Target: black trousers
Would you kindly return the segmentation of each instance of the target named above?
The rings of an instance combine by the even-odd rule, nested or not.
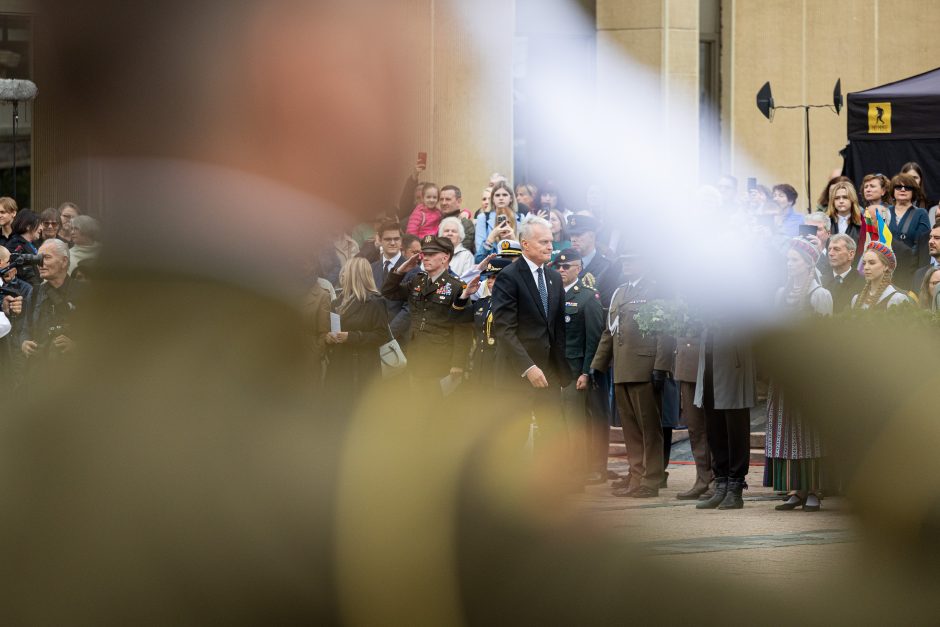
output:
[[[704,388],[703,405],[706,435],[712,458],[712,468],[715,478],[744,479],[748,473],[750,453],[750,409],[715,409],[713,374],[711,354],[707,352],[703,382]]]

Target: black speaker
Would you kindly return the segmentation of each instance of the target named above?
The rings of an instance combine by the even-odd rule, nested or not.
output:
[[[769,80],[759,90],[756,97],[756,103],[759,110],[767,119],[771,119],[771,113],[774,108],[774,103]]]
[[[834,89],[833,94],[833,101],[836,112],[838,115],[840,113],[843,106],[843,98],[841,88],[841,79],[837,79]]]

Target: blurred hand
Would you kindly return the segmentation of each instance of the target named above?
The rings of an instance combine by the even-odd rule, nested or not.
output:
[[[460,298],[464,300],[468,299],[479,291],[481,284],[481,278],[482,277],[478,276],[469,282],[463,291]]]
[[[416,180],[420,178],[421,173],[425,171],[427,167],[426,163],[420,160],[416,160],[414,171],[414,175],[413,176]]]
[[[583,374],[578,377],[576,384],[576,389],[580,391],[587,390],[590,379],[589,375]]]
[[[653,370],[652,373],[651,378],[654,390],[659,393],[663,391],[666,378],[667,372],[662,370]]]
[[[532,386],[536,388],[549,388],[547,380],[542,370],[536,366],[532,366],[526,373],[526,377]]]
[[[484,258],[480,263],[476,265],[474,269],[480,271],[484,270],[487,266],[497,255],[496,253],[492,253]]]
[[[59,335],[54,339],[53,343],[54,347],[58,349],[61,353],[68,353],[74,349],[74,341],[68,337],[64,335]]]
[[[330,332],[332,333],[327,334],[327,342],[331,344],[340,344],[345,343],[348,339],[348,332],[338,332],[334,333]]]
[[[392,271],[396,274],[406,274],[419,266],[421,259],[421,254],[419,253],[411,257],[410,257],[396,269]]]
[[[21,350],[26,357],[30,357],[38,349],[38,345],[36,342],[29,340],[23,342],[21,346]]]
[[[22,296],[18,297],[7,296],[3,298],[2,310],[4,314],[11,315],[18,315],[22,313],[23,300]]]

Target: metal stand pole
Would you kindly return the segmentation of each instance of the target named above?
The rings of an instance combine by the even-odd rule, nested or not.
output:
[[[13,155],[12,159],[13,167],[13,196],[14,200],[17,200],[17,158],[16,154],[17,150],[17,136],[18,114],[18,102],[15,101],[12,103],[13,107]]]
[[[810,140],[810,127],[809,118],[810,106],[805,106],[805,121],[806,143],[806,165],[807,187],[807,203],[808,209],[807,213],[812,213],[813,209],[811,193],[811,163]]]

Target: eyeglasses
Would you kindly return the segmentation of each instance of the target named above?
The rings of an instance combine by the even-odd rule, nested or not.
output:
[[[55,221],[46,221],[42,222],[42,226],[56,227],[60,224],[59,223]]]
[[[400,242],[402,238],[400,237],[389,238],[383,237],[381,241],[391,243]]]
[[[894,187],[895,192],[896,191],[914,191],[914,188],[912,187],[907,186],[903,185],[898,185]]]

